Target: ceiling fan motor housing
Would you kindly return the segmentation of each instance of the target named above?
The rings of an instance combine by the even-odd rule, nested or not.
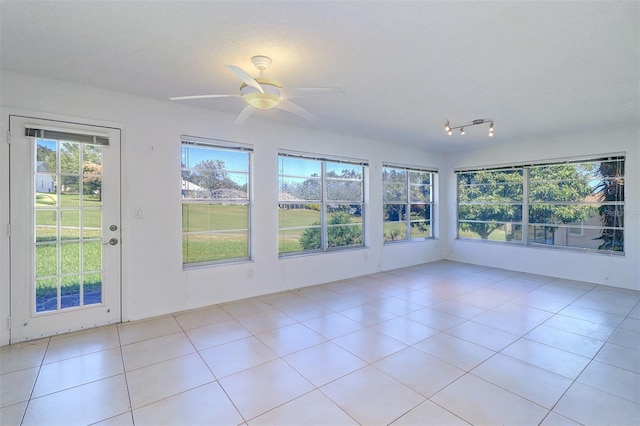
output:
[[[277,81],[260,78],[255,78],[265,92],[264,94],[259,91],[255,88],[247,85],[243,83],[240,87],[240,91],[247,103],[259,109],[268,109],[276,107],[281,101],[281,97],[280,88],[282,87]]]

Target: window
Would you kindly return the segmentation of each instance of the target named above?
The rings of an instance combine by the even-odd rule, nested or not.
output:
[[[364,201],[364,175],[366,163],[280,153],[278,159],[279,181],[279,203],[278,207],[279,233],[279,256],[304,253],[320,252],[364,246],[364,225],[363,221]]]
[[[182,211],[183,263],[184,267],[220,262],[246,260],[250,259],[250,180],[251,150],[243,147],[217,146],[197,141],[183,140],[181,152],[182,162]]]
[[[458,171],[458,238],[517,242],[529,245],[539,245],[599,251],[624,252],[624,156],[604,159],[530,165],[494,170]]]
[[[433,183],[435,172],[422,169],[383,165],[383,198],[384,220],[383,230],[385,243],[390,242],[424,239],[433,237],[432,228],[433,195]]]

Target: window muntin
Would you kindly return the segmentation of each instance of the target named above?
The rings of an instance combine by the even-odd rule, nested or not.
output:
[[[482,170],[458,172],[458,238],[518,242],[530,245],[538,245],[600,251],[624,252],[624,157],[607,159],[530,165],[500,170]],[[515,176],[521,176],[520,182]]]
[[[322,159],[284,154],[278,156],[279,182],[279,255],[284,256],[292,254],[319,252],[364,246],[364,225],[363,221],[364,199],[364,178],[365,164],[331,159]]]
[[[383,211],[384,215],[383,232],[385,243],[392,242],[432,238],[433,182],[435,172],[422,169],[383,165]]]
[[[214,263],[250,259],[250,176],[251,150],[184,140],[181,149],[182,165],[181,169],[182,181],[181,187],[182,205],[183,267]]]

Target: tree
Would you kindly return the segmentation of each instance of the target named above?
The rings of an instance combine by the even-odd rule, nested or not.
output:
[[[347,212],[341,211],[331,212],[328,224],[327,234],[329,247],[341,247],[358,245],[362,243],[362,230],[361,225],[354,225],[351,220],[351,215]],[[312,226],[304,230],[300,236],[300,243],[304,250],[312,250],[321,248],[321,233],[320,222],[314,222]]]
[[[459,200],[459,220],[466,220],[471,222],[460,222],[460,230],[475,232],[482,239],[487,239],[492,232],[510,222],[522,222],[522,209],[515,204],[522,202],[523,178],[521,170],[485,170],[476,172],[462,173],[458,174]]]
[[[601,222],[604,227],[599,238],[595,238],[603,241],[598,248],[599,250],[624,251],[624,235],[623,231],[624,221],[624,210],[615,204],[603,204],[607,202],[611,203],[624,202],[624,161],[614,161],[612,162],[602,162],[598,169],[599,175],[603,178],[596,188],[596,190],[604,203],[599,207],[599,214],[601,218]]]

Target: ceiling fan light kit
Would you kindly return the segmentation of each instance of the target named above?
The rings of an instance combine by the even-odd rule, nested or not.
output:
[[[457,126],[451,126],[449,120],[446,121],[445,126],[445,131],[448,135],[452,135],[454,129],[460,129],[460,134],[462,135],[466,134],[464,128],[468,127],[488,123],[489,125],[488,136],[493,137],[495,132],[494,131],[494,123],[493,119],[475,119],[470,123],[464,124]]]
[[[265,70],[273,63],[270,57],[258,55],[251,58],[252,63],[260,72],[258,77],[254,78],[240,68],[234,65],[225,65],[225,67],[238,77],[242,82],[239,95],[201,95],[172,97],[171,100],[182,100],[227,97],[242,97],[248,104],[240,113],[234,123],[241,124],[257,109],[263,110],[275,108],[289,112],[313,122],[318,122],[319,118],[303,108],[290,101],[290,99],[303,96],[331,94],[341,94],[345,92],[341,89],[333,87],[325,88],[304,88],[290,89],[284,95],[281,90],[283,86],[277,81],[265,78]]]

